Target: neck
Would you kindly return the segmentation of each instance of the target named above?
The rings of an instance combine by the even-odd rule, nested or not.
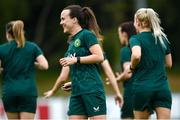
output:
[[[145,28],[140,30],[139,29],[139,33],[144,32],[150,32],[152,30],[149,28]]]
[[[70,34],[73,36],[78,33],[78,32],[82,30],[81,26],[75,26],[72,30]]]

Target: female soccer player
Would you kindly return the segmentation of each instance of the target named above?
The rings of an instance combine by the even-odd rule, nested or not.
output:
[[[133,73],[133,77],[134,81],[133,88],[134,93],[133,100],[133,104],[135,119],[146,119],[150,116],[150,111],[155,110],[158,119],[170,119],[170,115],[172,100],[171,92],[168,83],[166,72],[165,65],[170,68],[172,67],[172,61],[170,49],[169,42],[160,25],[160,20],[157,13],[153,9],[149,8],[140,8],[135,14],[134,19],[134,23],[135,27],[138,32],[138,34],[130,38],[130,45],[132,53],[131,58],[131,63],[129,69]]]
[[[106,119],[106,102],[104,89],[100,75],[98,69],[98,63],[102,62],[104,59],[102,50],[99,44],[97,39],[102,39],[102,37],[99,33],[99,28],[95,17],[93,12],[90,8],[86,7],[81,7],[78,5],[70,5],[63,9],[61,13],[61,21],[60,23],[64,29],[64,33],[69,33],[70,35],[68,42],[69,42],[69,46],[64,58],[60,58],[60,63],[63,67],[61,73],[56,82],[53,88],[49,91],[45,93],[45,97],[52,96],[57,90],[57,89],[61,87],[63,81],[67,80],[70,72],[72,83],[72,94],[70,99],[68,115],[69,115],[69,119],[87,119],[88,117],[91,119]],[[121,100],[121,96],[119,92],[118,97],[119,101]]]
[[[37,95],[37,90],[35,82],[35,70],[34,66],[36,66],[40,69],[48,69],[48,63],[46,59],[43,55],[41,49],[34,43],[25,40],[24,31],[24,25],[23,21],[19,20],[15,20],[17,21],[12,21],[7,24],[6,27],[6,36],[8,41],[9,42],[4,44],[0,45],[0,59],[3,70],[2,72],[3,76],[2,95],[2,99],[5,111],[7,115],[8,119],[34,119],[35,111],[36,113]]]

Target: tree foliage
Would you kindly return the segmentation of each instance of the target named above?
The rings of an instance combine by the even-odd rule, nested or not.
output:
[[[60,20],[60,13],[65,6],[72,4],[78,4],[82,6],[89,6],[94,11],[103,34],[105,38],[104,43],[104,49],[108,56],[112,64],[116,67],[116,64],[119,63],[119,52],[120,46],[118,37],[117,32],[118,25],[122,22],[132,20],[134,15],[135,9],[135,1],[129,0],[34,0],[36,1],[28,0],[0,0],[0,32],[1,34],[0,39],[0,43],[6,42],[5,39],[5,24],[12,20],[21,19],[25,22],[25,26],[26,36],[27,39],[35,42],[43,49],[44,53],[50,62],[50,65],[57,65],[58,59],[63,57],[65,50],[66,52],[67,45],[66,43],[67,35],[63,33],[62,27],[59,26]],[[179,50],[178,46],[174,45],[180,45],[178,37],[178,33],[180,32],[180,24],[179,19],[180,15],[178,14],[179,8],[178,4],[178,0],[171,1],[167,0],[147,0],[147,6],[152,8],[159,13],[160,17],[162,21],[162,26],[165,30],[165,33],[167,33],[168,37],[172,44],[173,52],[175,60],[177,62],[180,58],[178,58],[179,55],[175,53],[175,49]]]

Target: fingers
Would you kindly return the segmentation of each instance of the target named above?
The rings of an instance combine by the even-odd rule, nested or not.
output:
[[[115,99],[115,104],[118,105],[120,106],[118,107],[122,107],[122,106],[124,103],[122,96],[116,96]]]
[[[46,99],[49,98],[51,95],[52,97],[52,91],[49,91],[44,93],[44,97],[42,97]]]
[[[114,73],[117,75],[115,76],[119,76],[120,75],[119,72]]]
[[[61,65],[65,67],[66,65],[67,67],[68,63],[66,59],[65,58],[61,58],[59,61]]]

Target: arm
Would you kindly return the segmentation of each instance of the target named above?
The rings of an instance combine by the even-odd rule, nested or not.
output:
[[[116,98],[115,98],[117,103],[118,101],[120,106],[121,105],[123,104],[123,99],[118,86],[117,82],[115,78],[115,76],[108,61],[109,60],[104,60],[101,64],[102,67],[107,77],[108,77],[111,84],[116,94]]]
[[[130,62],[125,62],[124,64],[123,62],[123,67],[124,71],[120,74],[117,74],[116,80],[118,81],[116,82],[125,81],[131,78],[132,74],[132,72],[128,72],[127,73],[126,68],[127,70],[130,65]]]
[[[48,68],[48,63],[45,57],[41,54],[42,55],[40,55],[36,58],[36,62],[34,63],[36,67],[42,70],[47,70]]]
[[[171,69],[172,65],[172,58],[171,54],[167,54],[165,57],[165,65],[166,67]]]
[[[104,59],[103,53],[101,48],[99,44],[96,44],[92,46],[91,45],[90,49],[89,49],[92,54],[93,55],[85,56],[80,58],[80,63],[85,64],[95,63],[98,62],[102,62]]]
[[[131,64],[130,65],[131,69],[135,69],[135,68],[140,61],[141,57],[141,47],[139,46],[134,46],[133,48],[132,46],[132,51],[131,60]]]
[[[89,49],[91,53],[91,55],[80,57],[80,63],[83,64],[89,64],[93,63],[102,62],[103,60],[104,59],[102,50],[99,44],[94,44],[96,45],[92,45]],[[67,57],[60,59],[60,64],[65,67],[66,66],[71,65],[77,63],[77,57],[76,57],[72,55],[71,57]]]
[[[48,91],[44,93],[46,99],[47,98],[51,96],[56,93],[57,90],[61,87],[62,83],[68,79],[70,69],[68,68],[70,67],[62,67],[61,73],[60,74],[56,81],[56,82],[51,90]]]

